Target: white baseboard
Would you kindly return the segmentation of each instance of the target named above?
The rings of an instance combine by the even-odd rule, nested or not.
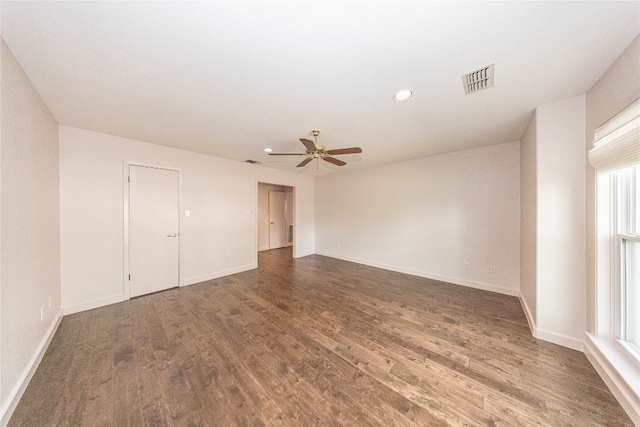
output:
[[[535,319],[525,299],[521,293],[519,293],[519,300],[521,304],[532,335],[535,336],[535,332],[536,328]]]
[[[257,268],[257,264],[252,264],[243,266],[227,270],[190,278],[182,280],[181,286],[187,286],[211,280],[230,275],[239,273]]]
[[[91,301],[62,308],[63,315],[67,315],[72,314],[121,302],[126,300],[124,294],[120,295],[116,295],[111,297]],[[253,264],[240,267],[206,275],[190,278],[182,280],[180,286],[186,286],[229,275],[257,268],[257,264]]]
[[[547,331],[539,328],[535,328],[533,332],[534,337],[548,342],[582,352],[584,352],[584,342],[578,339],[570,337],[560,334],[553,332]]]
[[[62,307],[63,315],[67,315],[76,313],[101,307],[112,304],[121,302],[125,300],[124,295],[118,295],[110,297],[101,299],[66,307]]]
[[[520,301],[523,306],[528,323],[533,336],[543,340],[579,351],[584,351],[584,344],[581,340],[541,329],[536,326],[531,312],[518,289],[507,288],[479,282],[449,277],[427,272],[415,270],[354,258],[348,257],[338,254],[326,252],[315,252],[319,255],[330,257],[356,263],[398,272],[415,276],[454,284],[487,291],[494,292],[506,295],[519,297]]]
[[[520,292],[519,299],[522,307],[532,335],[536,338],[582,352],[584,351],[584,342],[578,339],[559,334],[555,332],[551,332],[537,327],[533,314],[526,300]]]
[[[62,319],[62,312],[60,312],[53,321],[39,344],[20,377],[17,383],[8,396],[0,412],[0,425],[4,427],[7,425],[13,413],[26,389],[45,353]]]
[[[317,253],[314,252],[300,252],[302,253],[298,253],[294,254],[294,258],[300,258],[313,255]]]
[[[592,365],[598,373],[622,407],[636,426],[640,426],[640,397],[633,391],[622,377],[601,351],[590,335],[586,333],[585,348],[585,354]]]
[[[531,332],[534,337],[583,352],[604,382],[636,426],[640,426],[640,399],[629,387],[624,380],[599,349],[588,333],[584,342],[546,331],[542,331],[537,328],[531,311],[525,299],[520,295],[520,301],[526,316]]]
[[[518,289],[507,288],[479,282],[444,276],[432,273],[395,266],[354,258],[344,256],[337,254],[326,252],[316,252],[316,254],[329,257],[383,269],[398,272],[415,276],[444,282],[468,287],[502,294],[512,296],[519,296]]]

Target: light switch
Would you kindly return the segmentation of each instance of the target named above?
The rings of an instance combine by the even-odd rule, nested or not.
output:
[[[190,210],[185,210],[185,216],[188,217],[190,216]]]

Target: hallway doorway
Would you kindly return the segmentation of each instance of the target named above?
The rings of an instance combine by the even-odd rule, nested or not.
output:
[[[290,247],[294,246],[294,234],[295,230],[294,217],[294,187],[280,185],[267,183],[258,183],[258,251]]]

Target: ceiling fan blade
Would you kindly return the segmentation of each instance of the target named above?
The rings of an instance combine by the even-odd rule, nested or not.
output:
[[[305,155],[305,153],[268,153],[268,155],[281,155],[279,156],[288,155],[294,155],[298,156]]]
[[[300,138],[300,140],[305,146],[308,150],[313,151],[318,151],[314,142],[308,139]]]
[[[327,150],[327,153],[331,155],[353,154],[358,153],[362,153],[362,149],[359,147],[353,147],[351,148],[346,148],[330,150]]]
[[[296,166],[297,167],[302,167],[306,165],[314,159],[312,157],[308,157]]]
[[[338,159],[332,157],[326,156],[322,159],[338,166],[342,166],[346,164],[346,162],[344,162]]]

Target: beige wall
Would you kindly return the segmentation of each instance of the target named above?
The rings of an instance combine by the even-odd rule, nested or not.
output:
[[[2,408],[2,418],[9,411],[28,380],[40,354],[60,317],[60,289],[58,127],[57,123],[6,45],[1,41],[1,130],[0,149],[1,190],[0,287],[1,291],[0,318],[0,401]]]
[[[527,313],[527,317],[531,323],[531,327],[535,326],[537,305],[536,295],[537,273],[537,201],[536,144],[537,140],[536,131],[536,114],[535,110],[521,139],[520,150],[520,191],[521,203],[520,268],[520,291]]]
[[[586,152],[592,148],[594,130],[640,97],[640,36],[637,36],[627,48],[610,67],[586,93]],[[595,333],[595,327],[596,253],[595,229],[596,219],[596,187],[595,172],[586,159],[585,154],[586,182],[586,229],[587,243],[586,247],[587,277],[587,332]]]
[[[519,142],[515,142],[414,160],[316,178],[316,253],[459,284],[518,296],[520,275],[519,270],[520,203]],[[469,262],[469,269],[465,269],[465,262]]]
[[[190,211],[190,217],[181,216],[181,245],[180,282],[186,285],[253,268],[257,266],[257,182],[268,182],[297,188],[295,257],[314,253],[314,177],[267,168],[65,126],[60,126],[60,176],[62,288],[62,305],[66,314],[122,300],[125,295],[123,273],[125,268],[124,251],[124,168],[127,161],[182,169],[182,209]]]

